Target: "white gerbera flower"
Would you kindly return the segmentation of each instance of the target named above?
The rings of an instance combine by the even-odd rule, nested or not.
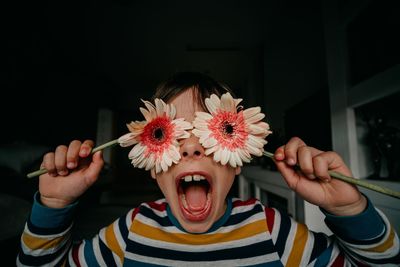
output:
[[[160,99],[155,99],[155,105],[147,101],[143,101],[147,109],[141,107],[140,110],[145,117],[145,121],[135,121],[126,125],[131,132],[122,136],[118,139],[120,146],[125,147],[135,145],[130,152],[128,156],[134,166],[140,168],[144,168],[148,170],[155,168],[156,173],[167,170],[173,163],[177,164],[180,159],[179,146],[178,139],[188,138],[191,134],[185,130],[193,129],[191,123],[187,122],[182,118],[178,119],[174,119],[176,114],[176,108],[171,104],[167,104]]]
[[[260,107],[254,107],[243,110],[239,109],[238,105],[243,99],[234,99],[230,93],[225,93],[220,98],[214,94],[205,99],[205,105],[210,113],[202,112],[196,112],[196,117],[193,123],[193,134],[198,137],[200,142],[205,149],[205,154],[208,155],[214,153],[213,158],[216,162],[219,162],[224,165],[229,162],[232,167],[242,166],[244,162],[250,162],[252,155],[259,156],[263,156],[264,146],[267,142],[265,138],[271,133],[269,125],[265,122],[261,121],[265,116],[261,111]]]

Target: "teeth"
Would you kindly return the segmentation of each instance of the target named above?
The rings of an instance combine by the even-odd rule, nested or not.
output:
[[[206,179],[202,176],[200,175],[194,175],[193,178],[194,181],[198,181]]]
[[[196,175],[190,176],[192,175],[188,175],[183,177],[182,176],[182,180],[186,181],[184,182],[199,181],[207,179],[204,176],[200,175]]]

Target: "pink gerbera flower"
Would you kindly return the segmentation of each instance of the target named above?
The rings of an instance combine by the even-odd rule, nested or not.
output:
[[[176,110],[174,106],[166,103],[160,99],[155,99],[155,105],[147,101],[143,101],[147,109],[141,107],[140,110],[145,117],[145,121],[135,121],[126,125],[131,132],[122,136],[118,139],[119,144],[123,147],[134,145],[128,156],[134,166],[139,168],[143,168],[149,170],[155,167],[156,173],[167,170],[174,162],[176,164],[180,159],[179,146],[178,139],[187,138],[191,135],[186,130],[192,129],[192,125],[182,118],[178,119],[174,119],[176,114]]]
[[[260,107],[255,107],[243,110],[237,107],[243,99],[234,99],[229,93],[225,93],[220,98],[214,94],[204,100],[207,108],[210,113],[202,112],[196,112],[196,117],[193,123],[194,128],[193,134],[198,137],[200,142],[205,149],[205,154],[208,155],[214,153],[213,157],[216,162],[220,162],[224,165],[229,162],[232,167],[242,166],[244,162],[251,162],[251,155],[262,156],[264,151],[263,147],[268,142],[264,139],[271,133],[269,126],[266,122],[261,121],[265,116],[261,111]]]

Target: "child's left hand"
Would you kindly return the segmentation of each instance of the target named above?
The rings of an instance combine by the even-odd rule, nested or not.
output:
[[[281,173],[286,181],[289,187],[301,196],[305,200],[322,208],[333,214],[341,216],[354,215],[358,214],[366,208],[367,203],[366,199],[355,186],[330,177],[328,170],[336,171],[348,176],[352,176],[351,172],[337,153],[331,151],[327,152],[321,151],[315,148],[307,146],[300,138],[294,137],[285,145],[278,148],[275,153],[275,161],[278,169]]]

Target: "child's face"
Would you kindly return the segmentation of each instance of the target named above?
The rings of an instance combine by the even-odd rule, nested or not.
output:
[[[206,156],[202,147],[197,137],[191,134],[191,138],[181,140],[180,152],[181,156],[181,160],[176,164],[171,166],[168,171],[155,174],[154,170],[151,171],[152,177],[156,179],[158,184],[164,195],[174,215],[185,230],[189,232],[196,233],[206,232],[212,225],[216,221],[224,214],[226,206],[225,199],[233,183],[235,176],[240,173],[240,168],[233,168],[229,164],[225,165],[213,161],[212,155]],[[175,98],[170,103],[176,106],[176,118],[185,118],[186,121],[193,122],[196,111],[204,111],[199,104],[193,100],[193,90],[189,89]],[[189,182],[185,182],[185,176],[187,180],[193,179]]]

